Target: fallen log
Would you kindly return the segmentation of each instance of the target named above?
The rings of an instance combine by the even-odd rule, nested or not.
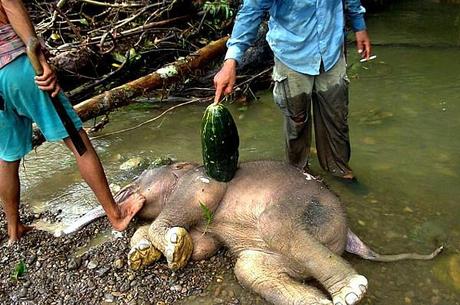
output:
[[[182,78],[193,71],[203,67],[213,59],[224,53],[226,49],[225,45],[228,38],[227,36],[209,44],[184,58],[180,58],[173,63],[165,66],[147,75],[107,91],[78,104],[74,107],[81,119],[85,121],[107,113],[113,110],[130,104],[134,102],[134,98],[143,94],[149,90],[161,88]],[[36,147],[43,143],[45,140],[39,129],[35,128],[33,138],[33,146]]]

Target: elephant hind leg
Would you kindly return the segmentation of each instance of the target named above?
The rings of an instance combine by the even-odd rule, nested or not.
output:
[[[269,248],[274,252],[286,257],[288,261],[296,262],[300,272],[308,274],[318,280],[330,294],[335,305],[353,305],[358,303],[364,296],[366,292],[368,283],[366,278],[358,273],[341,257],[322,244],[298,223],[294,220],[298,219],[297,211],[289,209],[284,206],[276,206],[266,211],[260,216],[258,224],[258,230],[261,234],[262,239],[266,242]],[[280,218],[287,221],[279,221]]]
[[[193,241],[193,251],[191,259],[197,261],[208,259],[214,255],[218,251],[222,244],[210,234],[203,234],[203,232],[194,228],[190,230],[190,235]]]
[[[257,293],[269,302],[279,305],[332,305],[333,303],[318,289],[298,282],[292,278],[285,272],[285,266],[282,264],[277,256],[257,251],[247,250],[239,254],[235,267],[235,273],[241,285]]]

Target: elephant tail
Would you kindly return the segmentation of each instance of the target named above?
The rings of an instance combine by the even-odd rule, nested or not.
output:
[[[437,249],[430,254],[425,255],[414,253],[406,253],[386,255],[380,254],[374,251],[368,246],[354,233],[348,228],[347,237],[347,243],[345,251],[359,256],[364,259],[369,260],[383,262],[390,262],[409,259],[412,260],[428,260],[432,259],[436,256],[443,250],[443,246],[438,247]]]

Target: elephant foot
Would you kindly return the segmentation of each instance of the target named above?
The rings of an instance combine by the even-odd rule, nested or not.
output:
[[[138,270],[143,267],[147,266],[158,260],[161,257],[162,253],[153,246],[150,241],[146,240],[147,239],[142,239],[136,244],[132,247],[128,254],[128,263],[129,267],[133,270]]]
[[[361,275],[356,274],[347,278],[344,283],[342,288],[340,288],[338,292],[332,295],[333,303],[335,305],[353,305],[358,303],[364,296],[367,290],[368,285],[368,281],[365,277]]]
[[[193,250],[193,242],[191,237],[189,233],[184,228],[180,227],[174,227],[169,229],[165,235],[166,244],[164,254],[166,258],[168,263],[168,267],[173,270],[179,269],[185,266],[192,254]]]

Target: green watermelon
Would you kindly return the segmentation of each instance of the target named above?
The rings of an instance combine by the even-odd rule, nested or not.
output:
[[[223,104],[211,104],[206,109],[202,118],[201,133],[202,149],[203,163],[208,176],[218,181],[225,182],[230,181],[234,176],[237,169],[239,153],[238,149],[239,145],[239,137],[236,125],[230,112]]]

